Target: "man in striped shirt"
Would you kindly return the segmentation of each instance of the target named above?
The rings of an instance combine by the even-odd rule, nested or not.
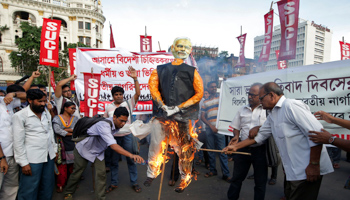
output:
[[[208,90],[210,95],[209,99],[205,100],[202,107],[202,112],[201,117],[202,121],[206,124],[207,148],[210,149],[223,149],[225,146],[225,135],[218,134],[218,129],[214,126],[216,126],[217,115],[219,102],[219,94],[217,94],[217,86],[216,82],[212,81],[207,84]],[[222,179],[228,182],[230,181],[230,175],[228,167],[228,159],[226,154],[220,154],[220,161],[221,169],[223,174]],[[208,152],[209,156],[210,171],[204,175],[208,178],[217,175],[216,164],[216,152]]]

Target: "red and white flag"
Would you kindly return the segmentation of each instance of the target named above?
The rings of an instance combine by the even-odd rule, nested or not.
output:
[[[115,46],[113,34],[112,29],[112,25],[110,25],[110,48],[115,48]]]
[[[146,36],[148,37],[141,35],[140,36],[140,52],[152,52],[152,36]]]
[[[264,43],[258,62],[267,62],[269,59],[270,52],[272,39],[273,20],[274,10],[271,10],[271,11],[264,15],[265,25],[265,38]]]
[[[76,74],[76,48],[70,48],[69,51],[69,59],[70,71],[70,75]],[[71,81],[70,85],[70,89],[74,91],[75,91],[75,86],[74,81]]]
[[[50,82],[53,89],[55,91],[56,86],[54,76],[54,71],[51,71]]]
[[[92,117],[98,113],[98,105],[100,89],[101,75],[102,74],[98,74],[84,73],[84,101],[85,107],[84,111],[84,116]]]
[[[40,65],[46,65],[54,67],[59,67],[59,36],[61,24],[61,20],[53,20],[45,18],[44,17],[41,35],[40,55],[39,62]]]
[[[297,37],[298,31],[298,27],[299,5],[299,0],[282,0],[277,2],[279,11],[279,14],[281,26],[281,35],[280,52],[279,61],[284,60],[286,60],[295,59],[296,53]]]
[[[245,61],[244,50],[246,37],[246,33],[238,37],[237,38],[240,44],[240,51],[237,64],[236,63],[236,67],[242,66],[243,68],[245,65]]]
[[[340,42],[341,54],[341,60],[343,60],[350,59],[350,43],[346,43],[341,41],[338,42]]]
[[[276,53],[276,57],[278,69],[283,69],[287,68],[287,64],[286,60],[278,61],[279,55],[280,50],[276,50],[275,53]]]

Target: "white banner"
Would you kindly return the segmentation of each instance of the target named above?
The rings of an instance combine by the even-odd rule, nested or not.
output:
[[[83,74],[84,72],[88,73],[101,74],[101,83],[99,99],[99,113],[103,113],[107,104],[113,100],[111,93],[111,89],[115,86],[123,87],[125,91],[124,95],[124,99],[130,99],[135,93],[135,87],[133,79],[127,75],[130,73],[127,68],[131,66],[137,70],[137,74],[140,86],[141,94],[139,99],[139,103],[135,106],[134,114],[148,114],[152,113],[152,98],[149,91],[148,85],[148,81],[152,71],[157,68],[157,65],[161,65],[173,61],[173,55],[170,53],[141,53],[131,52],[122,48],[104,49],[78,48],[77,51],[77,55],[76,70],[78,78],[75,82],[77,96],[82,101],[84,97],[84,78]]]
[[[247,93],[253,83],[259,82],[263,84],[267,82],[276,82],[283,90],[286,98],[299,99],[309,106],[312,112],[322,110],[342,119],[350,120],[350,60],[339,61],[306,66],[296,67],[243,76],[228,79],[222,83],[221,90],[217,127],[220,133],[232,136],[229,126],[239,108],[248,104],[248,100]],[[350,140],[350,131],[333,124],[329,124],[323,121],[321,121],[325,129],[336,136],[345,139]]]

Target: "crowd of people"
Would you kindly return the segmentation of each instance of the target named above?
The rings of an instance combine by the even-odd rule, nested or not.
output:
[[[228,199],[239,199],[242,182],[248,177],[254,179],[254,199],[265,199],[266,184],[275,185],[277,176],[277,167],[282,161],[285,180],[284,189],[285,199],[291,200],[308,199],[317,199],[323,176],[334,171],[339,165],[336,159],[340,151],[334,148],[327,151],[323,144],[331,144],[346,151],[350,151],[350,141],[334,137],[324,129],[318,119],[350,129],[350,121],[337,118],[323,111],[312,114],[308,106],[300,101],[286,98],[277,83],[254,83],[247,94],[249,104],[243,107],[236,113],[231,123],[232,136],[229,140],[225,135],[219,134],[216,124],[219,102],[216,81],[209,82],[204,90],[202,81],[196,69],[182,62],[190,54],[191,45],[188,38],[177,38],[172,46],[175,62],[160,66],[152,72],[149,84],[154,103],[151,135],[146,139],[149,143],[147,178],[143,185],[149,187],[158,174],[160,167],[158,154],[163,151],[161,141],[167,141],[177,154],[174,158],[179,161],[170,176],[169,186],[173,186],[180,176],[182,181],[175,191],[180,193],[189,185],[191,174],[195,173],[193,162],[197,165],[204,163],[208,170],[203,177],[210,178],[219,174],[216,168],[216,157],[219,156],[223,181],[230,183],[227,194]],[[111,93],[113,100],[106,108],[104,115],[88,119],[82,117],[79,111],[79,103],[73,95],[68,84],[76,79],[76,74],[58,82],[52,99],[44,86],[31,84],[42,74],[36,70],[23,85],[14,84],[7,87],[6,91],[0,91],[0,199],[12,200],[51,199],[54,190],[59,193],[64,192],[65,199],[72,199],[79,181],[84,179],[83,172],[90,161],[95,169],[94,182],[96,199],[105,199],[107,194],[119,187],[118,175],[121,156],[125,156],[129,174],[131,188],[138,193],[143,192],[138,182],[138,175],[136,163],[145,163],[144,159],[138,155],[138,142],[130,131],[131,119],[140,94],[140,90],[136,70],[129,66],[130,75],[135,85],[135,93],[129,100],[124,100],[124,89],[118,86],[112,88]],[[202,148],[222,150],[226,153],[205,152],[198,151],[194,160],[194,146],[188,147],[196,142],[188,133],[190,125],[197,119],[196,124],[199,134],[199,140],[204,143]],[[180,133],[169,135],[165,134],[164,121],[172,119]],[[235,161],[232,177],[228,166],[229,159]],[[110,170],[111,184],[106,187],[106,174]],[[250,153],[250,156],[231,154],[236,151]],[[78,132],[86,135],[78,140],[73,136]],[[247,175],[252,164],[254,169],[254,175]],[[272,168],[271,178],[268,180],[268,167]]]

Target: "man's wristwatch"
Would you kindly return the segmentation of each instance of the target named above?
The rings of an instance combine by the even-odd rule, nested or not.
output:
[[[336,137],[335,136],[331,136],[333,137],[330,137],[328,141],[330,143],[328,144],[333,144],[334,141]]]
[[[0,156],[0,161],[5,158],[6,158],[6,156],[2,156],[1,158]]]

